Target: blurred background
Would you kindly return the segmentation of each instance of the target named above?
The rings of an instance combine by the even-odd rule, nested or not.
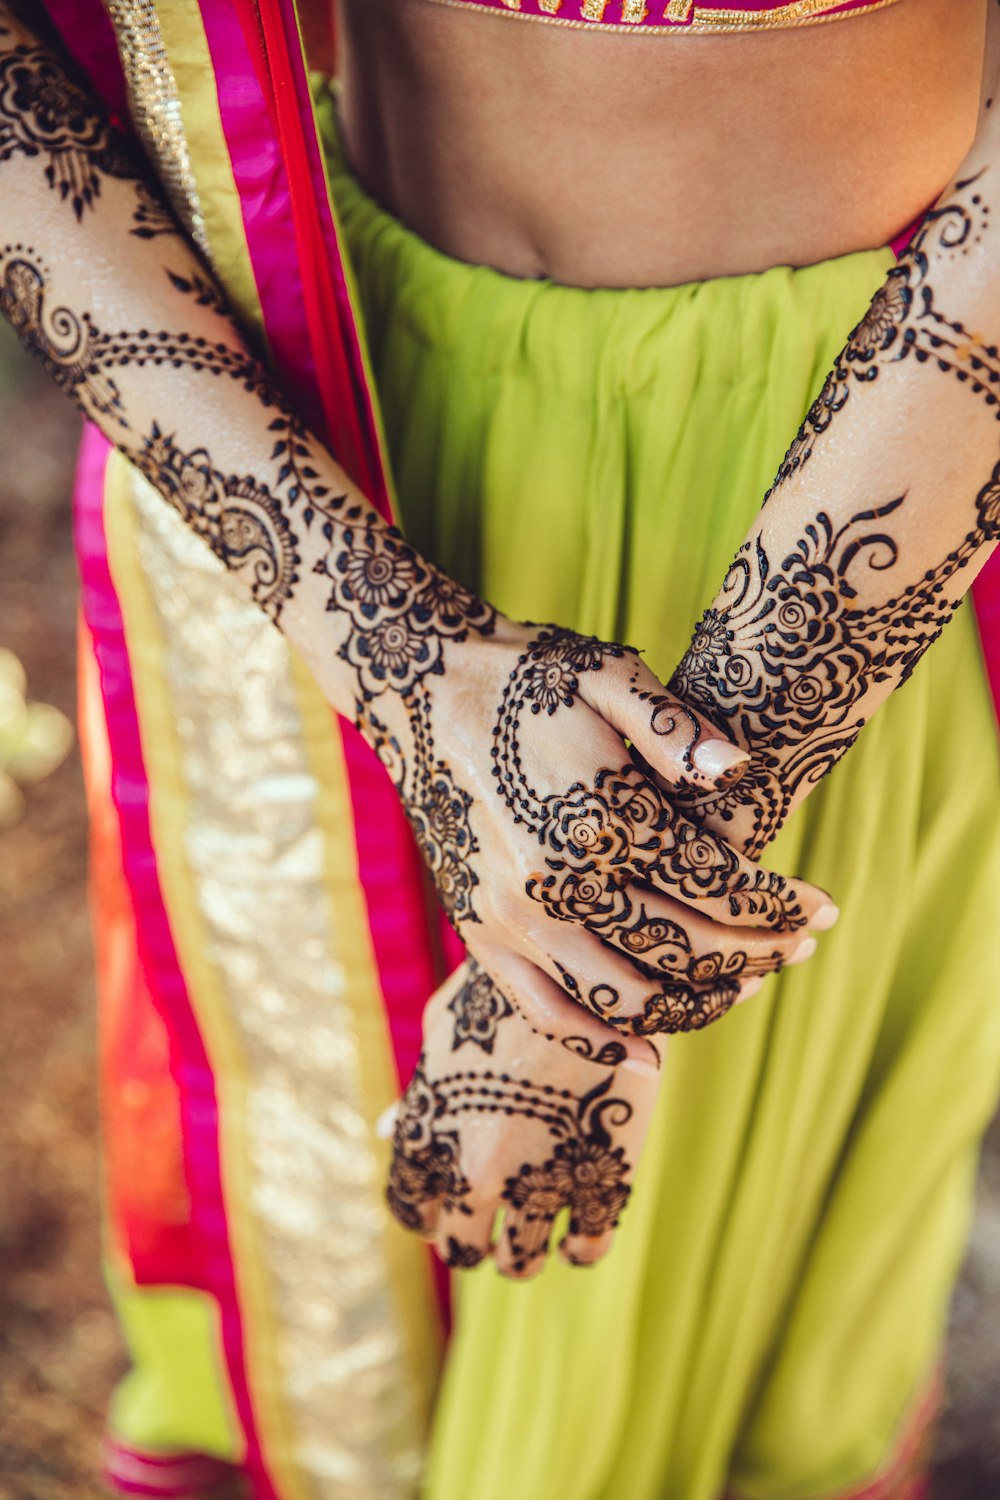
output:
[[[70,488],[79,421],[69,402],[48,384],[0,323],[0,1500],[98,1500],[105,1493],[95,1477],[103,1412],[111,1386],[127,1365],[100,1275],[99,1138],[94,990],[86,895],[86,819],[78,753],[58,712],[73,718],[77,580],[72,551]],[[948,1402],[936,1449],[934,1500],[1000,1500],[1000,1119],[986,1142],[976,1217],[965,1271],[954,1302],[946,1381]]]

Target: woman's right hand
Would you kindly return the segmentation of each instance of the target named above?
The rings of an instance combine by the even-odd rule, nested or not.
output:
[[[357,723],[392,775],[447,913],[473,955],[502,983],[512,959],[527,959],[606,1023],[640,1034],[696,1029],[719,1017],[762,976],[810,955],[816,942],[801,929],[830,926],[837,913],[823,890],[766,871],[674,809],[668,789],[715,790],[740,774],[750,759],[665,689],[633,651],[555,627],[516,625],[423,561],[402,537],[376,520],[336,529],[323,570],[333,587],[329,605],[350,623],[338,655],[356,673]]]

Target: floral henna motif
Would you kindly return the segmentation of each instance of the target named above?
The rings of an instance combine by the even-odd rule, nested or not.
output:
[[[126,136],[111,126],[84,89],[77,86],[66,74],[65,66],[45,47],[20,44],[0,55],[0,163],[17,154],[43,159],[45,179],[63,202],[68,202],[78,222],[99,198],[102,176],[135,181],[139,193],[132,233],[143,239],[177,231],[173,217],[149,192],[144,161]]]
[[[515,1012],[509,1000],[478,965],[470,964],[468,974],[463,984],[449,1004],[449,1009],[455,1016],[452,1050],[456,1050],[467,1042],[472,1042],[488,1054],[492,1054],[499,1024]]]
[[[390,687],[407,700],[423,677],[443,672],[442,647],[446,640],[461,642],[472,632],[485,636],[493,631],[496,612],[468,590],[423,561],[398,530],[370,514],[360,521],[336,527],[336,542],[327,558],[316,565],[316,571],[329,578],[332,585],[328,608],[344,612],[354,627],[339,654],[356,669],[362,698],[369,701]]]
[[[798,926],[804,921],[798,902],[782,878],[761,869],[748,873],[728,845],[676,811],[635,764],[599,771],[593,786],[575,784],[564,794],[542,795],[530,781],[523,765],[520,736],[524,711],[551,714],[573,707],[583,671],[598,671],[609,657],[621,657],[622,648],[547,627],[526,649],[504,694],[494,738],[493,757],[498,790],[515,818],[536,836],[544,851],[545,870],[527,880],[526,891],[556,919],[579,922],[639,960],[651,937],[642,901],[629,891],[632,881],[668,883],[682,900],[725,897],[733,916],[752,916],[763,926]],[[746,955],[735,956],[725,977],[693,964],[689,949],[678,991],[686,1003],[667,1012],[659,1002],[635,1026],[644,1033],[655,1029],[654,1018],[662,1017],[664,1031],[706,1024],[696,999],[703,993],[706,1018],[720,1013],[719,993],[734,999],[739,988],[734,976],[746,967]],[[603,1019],[618,1008],[618,995],[599,987],[577,996]],[[662,699],[653,710],[666,713],[668,700]],[[627,1028],[627,1017],[615,1023]]]
[[[409,760],[403,753],[399,743],[367,705],[359,706],[358,726],[393,779],[419,847],[432,876],[445,913],[457,927],[465,922],[478,923],[473,894],[479,882],[470,858],[479,850],[468,818],[473,799],[456,782],[445,761],[435,757],[429,700],[424,692],[414,692],[410,698],[411,726],[414,732],[414,751]]]
[[[386,1197],[392,1213],[406,1228],[420,1232],[424,1225],[423,1211],[432,1203],[439,1203],[447,1210],[470,1214],[471,1210],[465,1202],[471,1188],[460,1168],[459,1136],[456,1130],[443,1129],[439,1123],[449,1115],[449,1098],[426,1079],[422,1056],[403,1098],[394,1133],[394,1146]]]
[[[791,552],[775,568],[760,537],[745,544],[728,573],[718,604],[706,612],[672,681],[672,689],[729,730],[755,755],[752,769],[739,785],[739,806],[754,806],[751,852],[759,852],[779,828],[800,786],[817,782],[851,746],[864,724],[865,696],[874,684],[904,682],[955,612],[965,589],[949,586],[985,542],[1000,539],[1000,463],[976,498],[974,525],[958,547],[916,581],[903,586],[882,604],[858,607],[855,571],[888,572],[898,565],[898,548],[891,528],[907,497],[858,513],[838,529],[821,511]],[[732,819],[737,805],[731,792],[683,796],[696,815]]]
[[[429,1082],[423,1056],[404,1096],[395,1129],[387,1198],[391,1211],[406,1228],[422,1231],[432,1206],[471,1215],[470,1185],[461,1168],[461,1126],[463,1117],[490,1114],[533,1121],[548,1143],[538,1158],[523,1162],[517,1172],[506,1180],[500,1199],[509,1206],[504,1228],[516,1272],[523,1272],[546,1253],[553,1220],[562,1209],[569,1209],[571,1234],[597,1237],[615,1228],[629,1197],[631,1165],[613,1135],[633,1117],[631,1104],[614,1094],[615,1068],[625,1052],[610,1042],[611,1065],[602,1064],[605,1076],[583,1095],[493,1070],[456,1072]],[[474,1266],[482,1256],[475,1248],[449,1239],[449,1265]]]
[[[754,971],[742,955],[736,955],[733,965],[723,962],[720,955],[711,955],[716,963],[706,962],[702,969],[703,978],[696,982],[662,980],[654,984],[637,1014],[621,1015],[621,994],[611,985],[599,984],[585,988],[565,966],[558,964],[562,983],[568,994],[610,1026],[638,1037],[700,1030],[725,1015],[739,999],[740,983]]]
[[[615,1146],[607,1124],[622,1127],[631,1116],[631,1108],[624,1100],[607,1097],[614,1081],[611,1075],[579,1100],[574,1114],[560,1118],[564,1134],[544,1163],[523,1163],[517,1175],[508,1178],[501,1197],[517,1212],[508,1214],[504,1229],[510,1246],[514,1271],[523,1272],[547,1252],[552,1225],[561,1210],[569,1210],[569,1234],[598,1238],[616,1227],[632,1190],[626,1179],[631,1169],[621,1146]]]

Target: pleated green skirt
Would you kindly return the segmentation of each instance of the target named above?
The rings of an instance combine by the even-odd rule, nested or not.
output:
[[[971,610],[964,608],[919,670],[782,834],[767,859],[832,891],[844,914],[812,962],[770,981],[759,997],[708,1031],[671,1042],[659,1112],[613,1254],[592,1271],[554,1263],[532,1284],[505,1283],[489,1265],[459,1278],[456,1327],[436,1415],[425,1494],[431,1500],[771,1500],[851,1494],[882,1473],[938,1365],[949,1296],[967,1232],[979,1139],[996,1103],[1000,1065],[1000,922],[1000,790],[995,733]],[[375,206],[335,163],[335,186],[356,271],[405,527],[420,548],[513,617],[550,620],[642,647],[656,672],[670,676],[828,367],[892,260],[887,250],[663,290],[585,291],[514,279],[441,256]]]

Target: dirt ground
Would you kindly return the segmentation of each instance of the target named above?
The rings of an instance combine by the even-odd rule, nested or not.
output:
[[[0,1425],[0,1500],[97,1500],[104,1493],[95,1476],[103,1408],[125,1360],[98,1270],[98,1115],[95,1092],[94,990],[86,905],[85,819],[79,761],[75,751],[53,777],[29,791],[26,817],[17,827],[0,833]],[[64,399],[44,385],[3,331],[0,337],[0,645],[12,649],[27,667],[30,696],[73,713],[76,580],[71,544],[68,490],[78,422]],[[982,1171],[979,1208],[963,1280],[956,1294],[948,1376],[949,1404],[939,1438],[935,1494],[939,1500],[1000,1500],[1000,1125],[992,1133]]]

